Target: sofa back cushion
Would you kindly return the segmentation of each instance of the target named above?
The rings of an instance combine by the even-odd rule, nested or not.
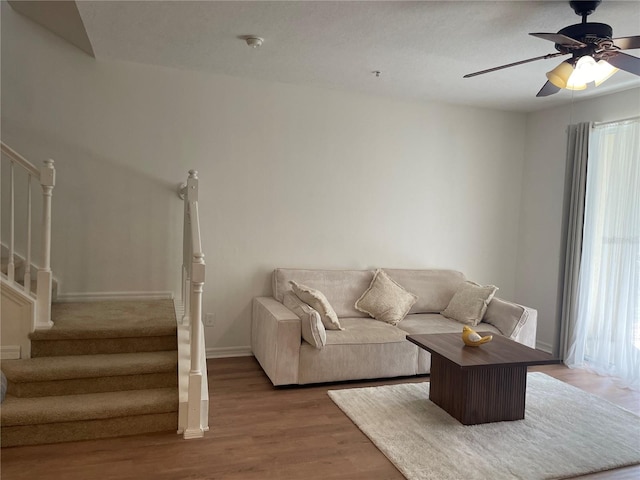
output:
[[[323,270],[289,269],[279,268],[274,271],[272,279],[273,296],[279,301],[283,302],[285,292],[291,290],[290,280],[317,290],[323,293],[339,317],[366,317],[368,314],[358,311],[355,307],[355,302],[369,286],[374,276],[374,270]]]
[[[375,270],[323,270],[278,268],[274,271],[272,279],[273,295],[278,301],[283,302],[285,292],[291,290],[290,280],[318,290],[323,293],[339,317],[365,317],[369,315],[359,311],[355,307],[355,303],[370,285],[374,276]],[[459,287],[466,279],[460,271],[437,269],[383,269],[391,278],[409,292],[414,294],[419,298],[408,313],[438,313],[444,310]]]
[[[461,284],[465,282],[465,278],[462,273],[454,270],[436,269],[385,269],[384,270],[391,278],[408,291],[418,296],[418,299],[409,311],[409,314],[418,313],[439,313],[445,309]]]

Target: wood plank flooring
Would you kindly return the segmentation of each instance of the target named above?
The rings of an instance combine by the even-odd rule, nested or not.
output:
[[[331,388],[346,388],[406,382],[425,381],[428,377],[416,377],[374,382],[356,382],[306,387],[274,388],[253,357],[208,360],[211,397],[210,422],[211,429],[203,439],[185,441],[174,433],[141,435],[111,439],[27,447],[6,448],[1,450],[1,475],[4,480],[28,479],[103,480],[153,479],[296,480],[332,479],[367,480],[400,480],[404,478],[386,458],[331,401],[325,392]],[[618,388],[610,379],[557,365],[530,368],[530,371],[540,371],[611,401],[640,414],[640,393]],[[640,478],[640,466],[580,477],[584,479],[628,480]]]

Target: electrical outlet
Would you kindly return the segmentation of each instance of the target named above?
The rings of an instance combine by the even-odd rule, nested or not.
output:
[[[214,326],[215,320],[215,314],[213,313],[206,313],[204,319],[204,325],[207,326],[211,327]]]

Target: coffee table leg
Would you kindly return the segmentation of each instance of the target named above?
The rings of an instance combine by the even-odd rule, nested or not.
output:
[[[459,421],[466,425],[523,419],[525,412],[526,378],[527,366],[494,366],[490,367],[461,369],[456,365],[437,355],[432,355],[430,379],[430,400],[442,408]]]

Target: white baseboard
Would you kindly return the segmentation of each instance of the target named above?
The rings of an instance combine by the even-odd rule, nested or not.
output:
[[[0,360],[21,359],[21,347],[18,345],[10,345],[6,346],[0,346]]]
[[[174,299],[174,293],[168,291],[164,292],[96,292],[76,293],[58,294],[56,302],[85,302],[96,301],[119,300],[138,300],[142,301],[149,300],[170,300]]]
[[[250,346],[240,346],[238,347],[228,347],[206,348],[206,358],[222,358],[237,357],[252,356],[253,354]]]
[[[545,342],[537,341],[536,344],[536,348],[543,351],[548,353],[553,354],[553,347],[552,345]]]

